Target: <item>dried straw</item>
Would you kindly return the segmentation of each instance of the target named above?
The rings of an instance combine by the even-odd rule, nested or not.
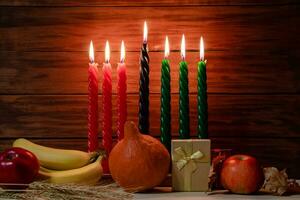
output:
[[[15,190],[11,192],[0,188],[0,199],[8,199],[41,200],[48,200],[52,199],[59,200],[124,200],[133,199],[133,194],[125,192],[115,183],[111,180],[103,179],[98,185],[92,186],[81,185],[67,184],[61,185],[63,184],[53,184],[42,182],[35,182],[29,185],[29,187],[25,190],[18,190],[20,191]]]

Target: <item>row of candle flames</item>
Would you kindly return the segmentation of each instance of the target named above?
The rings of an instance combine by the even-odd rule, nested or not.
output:
[[[110,50],[109,41],[106,41],[105,48],[105,62],[108,63],[109,63],[110,59]],[[123,40],[122,39],[121,44],[120,59],[120,63],[124,63],[125,61],[125,45]],[[90,63],[94,63],[94,51],[93,42],[91,41],[90,40],[89,57]],[[165,43],[165,45],[164,58],[168,58],[168,57],[170,53],[169,43],[168,36],[166,36]],[[183,33],[181,43],[181,54],[182,60],[185,60],[185,37]],[[201,35],[200,42],[200,60],[204,61],[204,45],[203,38]],[[147,28],[144,28],[144,42],[147,42]],[[144,27],[147,27],[146,22]]]

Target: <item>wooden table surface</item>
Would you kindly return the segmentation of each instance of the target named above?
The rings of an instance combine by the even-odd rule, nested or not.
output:
[[[248,195],[226,194],[209,194],[202,192],[171,192],[171,188],[170,187],[166,187],[164,188],[157,188],[154,192],[148,193],[141,193],[135,194],[135,198],[133,199],[141,199],[168,200],[170,199],[175,200],[194,200],[198,199],[205,200],[233,200],[237,199],[248,200],[280,200],[284,199],[293,200],[298,200],[300,199],[300,195],[282,196],[274,196],[265,194],[253,195]]]

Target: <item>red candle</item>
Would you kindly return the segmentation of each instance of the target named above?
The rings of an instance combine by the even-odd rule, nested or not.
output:
[[[90,64],[89,62],[88,77],[88,151],[90,152],[97,151],[98,147],[98,64],[94,62],[94,53],[93,44],[91,40],[90,44],[89,55]]]
[[[117,68],[118,80],[117,91],[118,99],[118,103],[117,107],[118,111],[117,130],[118,141],[119,140],[121,140],[124,136],[124,125],[126,121],[127,114],[126,95],[127,86],[126,83],[127,76],[126,75],[125,54],[125,48],[124,43],[122,40],[121,47],[121,52],[120,63],[119,63]]]
[[[103,70],[102,68],[103,76],[102,92],[103,94],[103,130],[102,128],[103,141],[102,141],[104,149],[106,153],[106,158],[104,159],[103,160],[102,164],[104,172],[105,173],[109,173],[108,162],[108,160],[109,154],[112,148],[112,73],[111,64],[109,63],[110,57],[110,55],[109,44],[107,40],[105,48],[105,61],[103,64]]]

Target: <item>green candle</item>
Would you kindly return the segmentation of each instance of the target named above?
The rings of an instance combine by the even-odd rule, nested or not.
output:
[[[201,36],[200,43],[200,61],[198,64],[198,97],[197,95],[198,103],[198,138],[205,139],[209,138],[208,137],[208,114],[207,93],[207,85],[206,64],[206,60],[204,60],[204,45],[202,37]]]
[[[171,98],[170,93],[170,69],[168,57],[169,53],[169,46],[168,37],[166,37],[165,48],[165,57],[162,61],[161,76],[161,112],[160,119],[161,141],[169,151],[170,153],[171,147],[171,106],[170,102]]]
[[[179,137],[182,139],[186,139],[190,137],[189,118],[189,98],[188,77],[188,68],[187,63],[185,60],[185,39],[184,35],[182,36],[181,51],[182,61],[180,62],[179,81]]]

